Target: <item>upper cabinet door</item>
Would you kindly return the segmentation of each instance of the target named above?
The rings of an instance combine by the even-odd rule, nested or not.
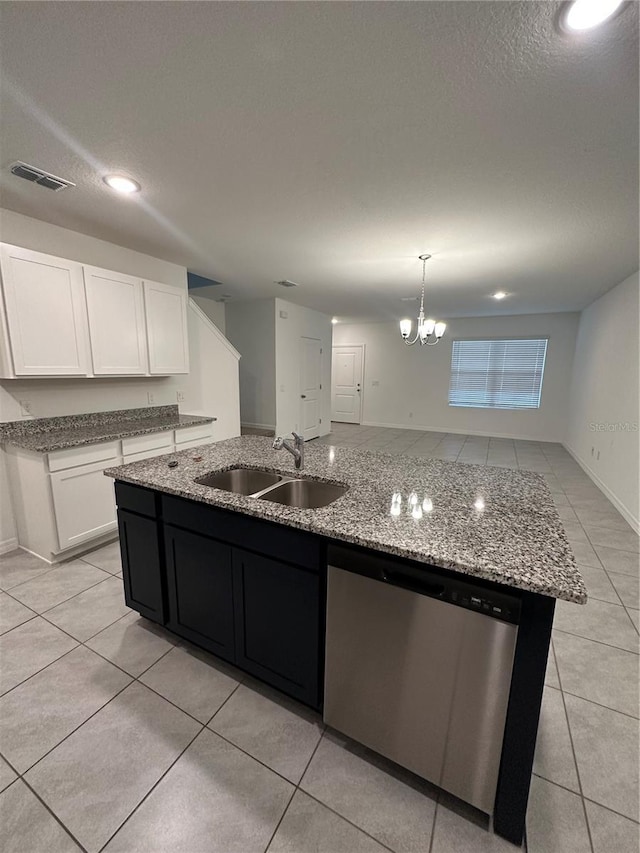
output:
[[[150,373],[162,375],[189,373],[189,357],[187,323],[187,296],[186,291],[159,283],[144,281],[144,287]]]
[[[89,371],[86,321],[81,264],[5,244],[0,249],[0,259],[9,341],[15,376],[86,375]]]
[[[93,372],[97,375],[135,375],[147,373],[145,338],[144,306],[141,280],[122,274],[85,266],[84,272]]]

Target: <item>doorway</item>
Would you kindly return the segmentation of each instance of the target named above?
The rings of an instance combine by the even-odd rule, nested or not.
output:
[[[334,346],[332,350],[332,420],[338,422],[360,424],[362,411],[362,389],[364,354],[364,344]]]
[[[319,437],[321,420],[321,407],[320,402],[322,386],[321,381],[321,370],[322,352],[321,341],[315,338],[301,337],[301,389],[300,393],[301,411],[301,431],[305,441]]]

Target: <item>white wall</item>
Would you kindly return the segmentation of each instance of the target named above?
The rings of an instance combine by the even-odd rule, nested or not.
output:
[[[398,323],[338,324],[333,327],[333,345],[365,343],[365,361],[363,391],[363,423],[461,433],[501,436],[555,442],[564,440],[573,355],[579,315],[574,313],[478,318],[460,318],[448,321],[445,337],[434,347],[406,346],[401,340]],[[525,337],[538,335],[549,338],[540,409],[528,411],[512,411],[450,407],[448,403],[452,342],[456,338]]]
[[[640,323],[639,308],[640,275],[637,272],[596,301],[582,312],[577,339],[571,390],[568,425],[565,444],[590,475],[635,528],[639,527],[639,391],[639,327]]]
[[[331,426],[331,364],[332,324],[329,316],[313,310],[299,306],[277,297],[275,302],[276,344],[275,368],[276,400],[276,434],[286,435],[300,428],[301,416],[301,401],[300,397],[301,379],[300,371],[301,337],[320,339],[322,348],[321,365],[322,384],[320,409],[321,413],[320,435],[329,434]],[[287,317],[280,317],[281,312],[285,313]]]
[[[266,299],[226,304],[226,335],[233,345],[241,354],[240,369],[240,406],[242,424],[275,429],[276,419],[275,382],[275,299]]]
[[[192,288],[189,292],[190,297],[219,330],[226,335],[226,318],[225,303],[217,301],[208,297],[198,296],[198,288]]]

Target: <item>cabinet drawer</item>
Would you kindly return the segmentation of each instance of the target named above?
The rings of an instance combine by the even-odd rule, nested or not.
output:
[[[155,518],[157,514],[156,507],[156,493],[148,489],[141,487],[120,482],[115,482],[115,488],[116,502],[119,508],[128,510],[143,515]]]
[[[213,427],[214,426],[210,423],[187,427],[175,430],[175,444],[181,444],[198,440],[202,443],[212,437]]]
[[[162,455],[169,454],[173,451],[174,447],[171,443],[171,445],[153,450],[144,451],[139,453],[135,453],[123,458],[124,465],[134,462],[148,460]]]
[[[55,451],[48,454],[49,470],[52,472],[93,463],[117,459],[119,455],[119,445],[118,441],[112,441]]]
[[[259,553],[314,570],[319,572],[321,547],[319,537],[273,523],[179,498],[162,495],[163,515],[165,522],[235,545],[252,548]]]
[[[171,430],[168,431],[137,436],[122,439],[122,452],[125,457],[134,454],[138,454],[144,451],[160,448],[171,447],[173,444],[173,434]]]

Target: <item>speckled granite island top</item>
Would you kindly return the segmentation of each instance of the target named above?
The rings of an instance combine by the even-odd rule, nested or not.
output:
[[[0,423],[0,442],[4,442],[36,452],[43,453],[105,441],[114,440],[212,422],[216,418],[179,414],[177,405],[161,406],[83,414]]]
[[[305,445],[305,471],[296,472],[290,454],[273,451],[270,438],[247,436],[105,470],[114,479],[283,524],[335,539],[560,599],[582,603],[587,601],[586,589],[544,478],[537,473],[435,460],[429,460],[313,444]],[[347,493],[330,505],[319,509],[298,509],[197,484],[193,480],[213,471],[222,471],[238,465],[268,470],[291,477],[302,476],[349,485]],[[168,468],[168,461],[178,460],[178,467]]]

